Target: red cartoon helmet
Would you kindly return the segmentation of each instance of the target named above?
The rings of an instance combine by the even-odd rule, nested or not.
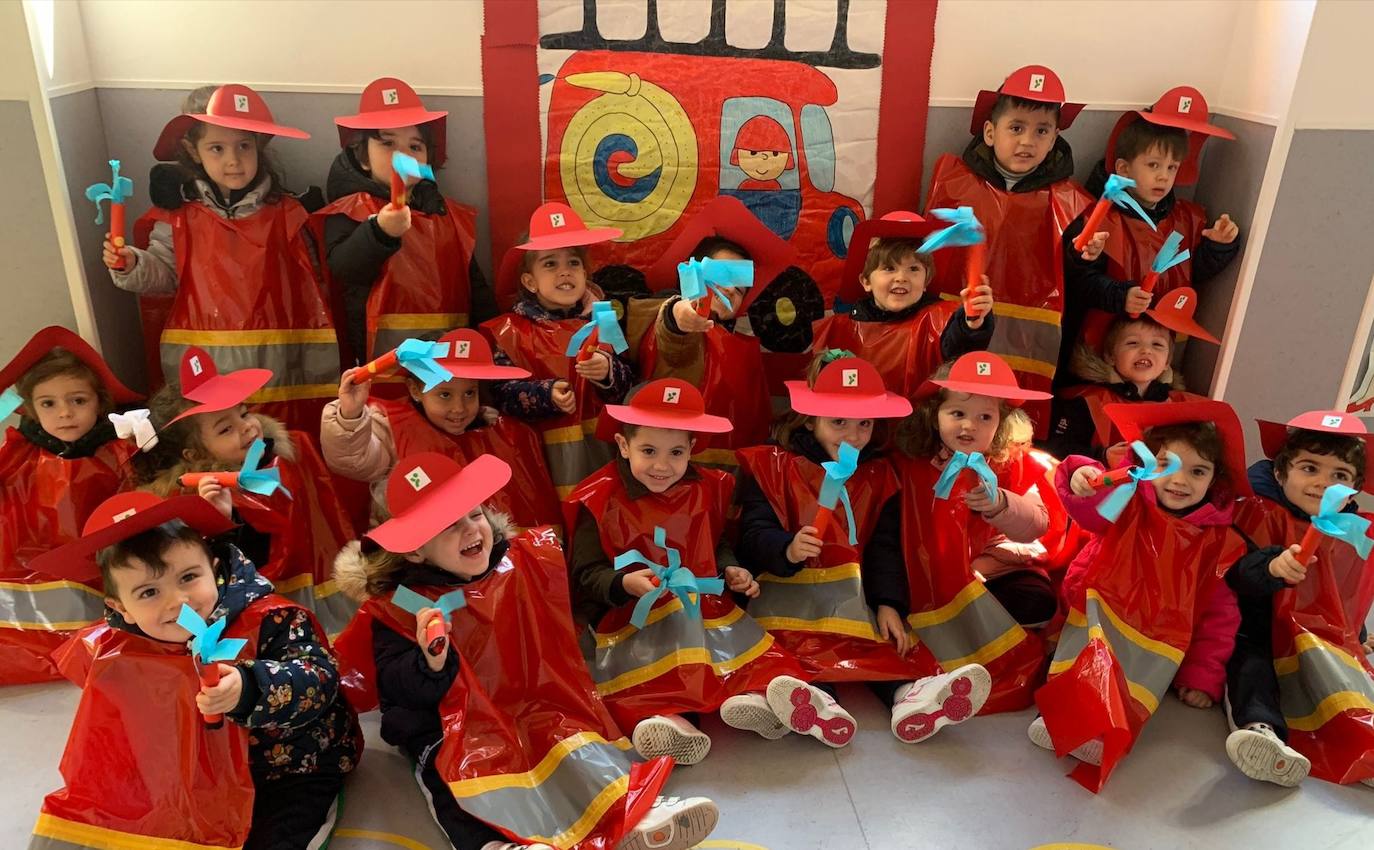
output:
[[[791,155],[793,149],[790,137],[784,127],[773,118],[763,115],[757,115],[746,121],[737,132],[729,161],[731,165],[739,166],[738,150],[779,152]],[[786,168],[791,171],[795,166],[794,158],[789,157]]]

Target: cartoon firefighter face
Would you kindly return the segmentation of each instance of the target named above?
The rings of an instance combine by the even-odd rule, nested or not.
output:
[[[771,183],[772,188],[780,188],[777,179],[786,171],[795,167],[792,160],[790,139],[784,127],[770,116],[757,115],[745,122],[737,133],[729,164],[737,166],[751,179],[747,182]]]

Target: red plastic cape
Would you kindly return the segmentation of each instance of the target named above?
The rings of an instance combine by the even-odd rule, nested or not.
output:
[[[1360,627],[1368,617],[1374,596],[1374,556],[1362,561],[1354,549],[1345,543],[1323,536],[1315,554],[1317,558],[1301,584],[1275,594],[1273,632],[1274,663],[1280,686],[1280,703],[1289,731],[1288,743],[1311,760],[1311,775],[1330,782],[1348,784],[1374,777],[1374,670],[1359,641]],[[1298,519],[1277,505],[1257,498],[1242,500],[1235,522],[1259,547],[1299,543],[1309,524]]]
[[[1060,755],[1098,737],[1104,742],[1101,767],[1081,762],[1070,775],[1091,791],[1098,792],[1130,748],[1168,690],[1192,640],[1196,612],[1211,595],[1214,584],[1244,551],[1243,541],[1227,525],[1200,527],[1169,514],[1139,493],[1102,539],[1100,553],[1085,580],[1086,600],[1072,600],[1046,684],[1036,694],[1036,702]]]
[[[33,558],[79,538],[86,520],[97,505],[127,486],[127,461],[134,451],[128,441],[112,440],[88,458],[65,459],[40,448],[11,427],[0,447],[0,686],[54,680],[62,678],[49,656],[75,632],[103,616],[104,597],[98,573],[81,583],[30,572],[26,566]]]
[[[551,529],[530,530],[513,539],[507,557],[487,576],[463,587],[467,604],[452,615],[451,650],[460,654],[459,676],[440,708],[446,733],[435,764],[461,807],[519,843],[545,842],[563,850],[611,850],[652,805],[673,767],[669,757],[639,763],[629,754],[630,746],[598,699],[580,655],[571,616],[563,554]],[[413,616],[379,597],[369,600],[336,643],[350,697],[358,707],[375,705],[375,666],[371,651],[372,624],[375,619],[413,640],[417,627]],[[434,599],[450,588],[414,587],[415,592]]]
[[[401,248],[387,260],[368,297],[366,317],[367,339],[365,362],[395,348],[408,337],[435,338],[451,329],[468,325],[471,300],[469,270],[475,241],[476,209],[445,198],[446,215],[430,215],[411,208],[411,228],[403,235]],[[320,245],[324,245],[324,221],[332,215],[344,215],[361,224],[389,203],[362,191],[339,199],[312,215],[311,224]],[[328,275],[328,263],[322,263],[323,272]],[[383,388],[375,384],[374,393]]]
[[[398,459],[422,452],[439,452],[465,465],[483,454],[492,454],[505,460],[513,468],[510,483],[487,500],[487,504],[508,515],[521,529],[560,523],[562,514],[543,456],[541,440],[533,429],[523,423],[503,415],[494,423],[454,436],[441,431],[430,424],[407,398],[375,402],[386,412],[391,425]]]
[[[1040,636],[1022,628],[974,574],[970,561],[999,532],[967,507],[961,496],[978,483],[972,474],[961,474],[947,500],[934,498],[934,486],[941,472],[930,458],[909,458],[899,452],[892,458],[901,487],[902,533],[911,597],[909,622],[921,641],[946,671],[968,663],[980,663],[991,673],[994,687],[981,713],[1019,710],[1028,706],[1043,671],[1045,652]],[[1051,514],[1051,531],[1046,536],[1046,548],[1054,552],[1061,545],[1051,537],[1067,523],[1055,515],[1063,511],[1053,496],[1052,475],[1038,457],[1026,452],[1007,464],[993,465],[1003,488],[1022,495],[1035,486]]]
[[[1109,404],[1129,403],[1125,399],[1107,387],[1100,384],[1080,384],[1061,390],[1058,394],[1058,398],[1066,399],[1082,398],[1087,405],[1094,427],[1092,447],[1104,450],[1121,441],[1121,436],[1105,412],[1105,406]],[[1206,401],[1207,397],[1181,390],[1170,390],[1167,401],[1183,402],[1188,401]]]
[[[942,332],[961,305],[956,301],[940,301],[905,321],[888,323],[856,321],[848,314],[834,314],[818,321],[813,326],[814,339],[812,349],[813,354],[832,349],[848,350],[873,365],[879,371],[886,389],[912,399],[920,387],[943,363],[940,340]]]
[[[271,369],[275,374],[269,385],[253,395],[248,401],[294,428],[317,433],[323,404],[337,395],[340,356],[327,302],[316,274],[306,227],[308,215],[297,201],[286,197],[245,218],[226,219],[199,203],[188,203],[173,211],[154,207],[135,224],[136,243],[145,248],[154,223],[163,222],[172,228],[178,288],[174,297],[144,297],[144,335],[160,337],[160,365],[150,364],[150,375],[176,381],[184,348],[195,344],[207,350],[222,373],[253,366]]]
[[[785,674],[809,679],[798,661],[727,595],[701,595],[699,619],[690,615],[679,600],[665,593],[653,608],[643,630],[629,623],[634,605],[627,604],[609,611],[595,629],[595,651],[588,663],[598,691],[622,728],[630,729],[641,720],[657,714],[715,711],[731,695],[763,691],[774,677]],[[666,554],[654,544],[654,527],[665,528],[667,544],[679,550],[682,563],[700,578],[716,578],[715,546],[724,534],[725,517],[733,491],[733,476],[718,470],[694,466],[701,479],[680,481],[662,494],[649,493],[635,500],[628,497],[616,463],[611,463],[583,482],[564,503],[566,527],[573,529],[580,509],[585,507],[598,524],[602,548],[609,559],[634,548],[658,563],[666,563]]]
[[[757,338],[716,327],[705,333],[704,368],[701,389],[708,414],[725,417],[733,424],[733,430],[722,434],[695,434],[696,442],[692,459],[696,462],[729,467],[737,465],[735,455],[738,449],[767,442],[772,416],[772,406],[763,380],[764,366],[761,344]],[[644,335],[640,353],[640,375],[645,380],[652,379],[657,360],[656,325]]]
[[[83,689],[60,766],[66,786],[46,796],[29,846],[35,850],[69,850],[73,848],[150,850],[242,847],[250,827],[254,788],[249,774],[246,730],[227,720],[220,729],[207,729],[194,701],[201,685],[186,645],[160,642],[100,623],[84,629],[54,655],[61,672]],[[267,612],[295,604],[277,595],[255,601],[225,629],[225,637],[248,639],[241,657],[251,657],[258,646],[258,629]]]
[[[594,387],[574,371],[575,360],[565,354],[569,341],[585,322],[581,319],[537,322],[513,313],[507,313],[482,324],[480,328],[496,348],[505,352],[516,365],[532,372],[531,380],[567,380],[573,388],[576,402],[576,412],[529,423],[541,434],[549,472],[560,498],[565,496],[581,481],[613,456],[611,446],[596,439],[595,430],[603,405]]]
[[[1060,351],[1060,326],[1064,300],[1062,239],[1066,228],[1094,201],[1081,187],[1067,179],[1033,192],[1011,193],[982,179],[954,155],[944,155],[936,163],[926,207],[928,216],[931,209],[971,206],[987,232],[986,269],[996,300],[997,326],[989,350],[1005,358],[1016,371],[1018,383],[1024,388],[1049,391]],[[968,248],[949,248],[938,252],[931,290],[955,296],[964,285]],[[1037,425],[1037,437],[1047,436],[1048,402],[1028,402],[1026,408]]]
[[[861,549],[849,545],[847,522],[839,510],[825,533],[821,556],[805,565],[796,575],[785,578],[764,573],[757,576],[762,592],[750,603],[749,612],[783,646],[793,652],[818,681],[917,680],[940,672],[938,665],[923,645],[901,657],[890,642],[879,637],[875,618],[864,597],[861,575]],[[791,531],[813,522],[824,469],[807,459],[776,446],[763,446],[739,451],[741,469],[756,480],[784,528]],[[894,471],[885,459],[863,462],[846,484],[857,524],[856,533],[861,548],[872,535],[882,507],[900,489]]]

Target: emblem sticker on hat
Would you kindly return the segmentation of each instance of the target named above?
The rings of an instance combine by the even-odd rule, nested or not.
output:
[[[471,343],[469,340],[462,340],[454,342],[453,353],[453,357],[459,359],[468,359],[470,355]]]
[[[844,369],[842,372],[842,387],[859,387],[859,369]]]
[[[556,212],[549,215],[551,226],[557,228],[565,227],[565,218],[563,214],[558,212]]]
[[[406,480],[415,491],[421,491],[432,483],[431,479],[421,466],[416,466],[411,472],[407,474]]]
[[[1340,428],[1343,422],[1344,417],[1337,415],[1327,415],[1322,418],[1322,426],[1328,428]]]
[[[680,400],[680,390],[675,387],[665,387],[663,395],[663,402],[667,404],[678,404]]]
[[[1175,301],[1174,306],[1175,309],[1182,309],[1188,304],[1189,298],[1187,294],[1180,294]]]
[[[384,105],[395,105],[399,103],[399,97],[397,89],[393,88],[387,88],[382,90],[382,101]]]
[[[1191,97],[1187,96],[1180,96],[1178,104],[1178,113],[1190,113],[1191,111],[1193,101]]]
[[[127,519],[133,516],[138,512],[136,507],[132,507],[122,512],[117,513],[112,516],[112,521],[116,523]]]
[[[990,362],[986,361],[977,361],[976,366],[976,374],[979,376],[990,376],[992,373],[992,367]]]
[[[193,375],[200,376],[204,370],[199,357],[194,355],[189,358],[188,362]]]
[[[1034,92],[1043,92],[1045,83],[1045,76],[1042,74],[1033,74],[1030,76],[1029,89]]]
[[[243,94],[234,94],[234,107],[236,111],[246,113],[250,111],[250,105],[249,98]]]

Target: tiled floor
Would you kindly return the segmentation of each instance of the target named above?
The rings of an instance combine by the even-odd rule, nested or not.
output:
[[[1199,712],[1169,699],[1101,795],[1094,796],[1063,775],[1069,765],[1032,745],[1024,735],[1031,713],[978,718],[916,747],[901,745],[888,733],[886,711],[863,689],[843,689],[840,696],[859,720],[860,730],[851,746],[838,752],[798,736],[771,743],[708,721],[706,729],[715,739],[713,754],[700,766],[678,770],[670,784],[671,794],[709,794],[721,805],[721,824],[707,847],[719,850],[910,850],[1021,850],[1057,842],[1108,846],[1125,850],[1245,848],[1249,850],[1369,850],[1374,847],[1374,788],[1334,786],[1314,780],[1290,791],[1248,780],[1231,767],[1222,747],[1227,728],[1220,711]],[[78,691],[61,684],[0,690],[0,726],[9,738],[0,762],[8,791],[0,797],[0,849],[23,848],[43,795],[60,784],[57,766]],[[405,760],[377,739],[375,714],[363,718],[370,744],[363,768],[350,784],[333,850],[439,850],[446,847],[411,780]],[[407,835],[410,844],[386,836]]]

